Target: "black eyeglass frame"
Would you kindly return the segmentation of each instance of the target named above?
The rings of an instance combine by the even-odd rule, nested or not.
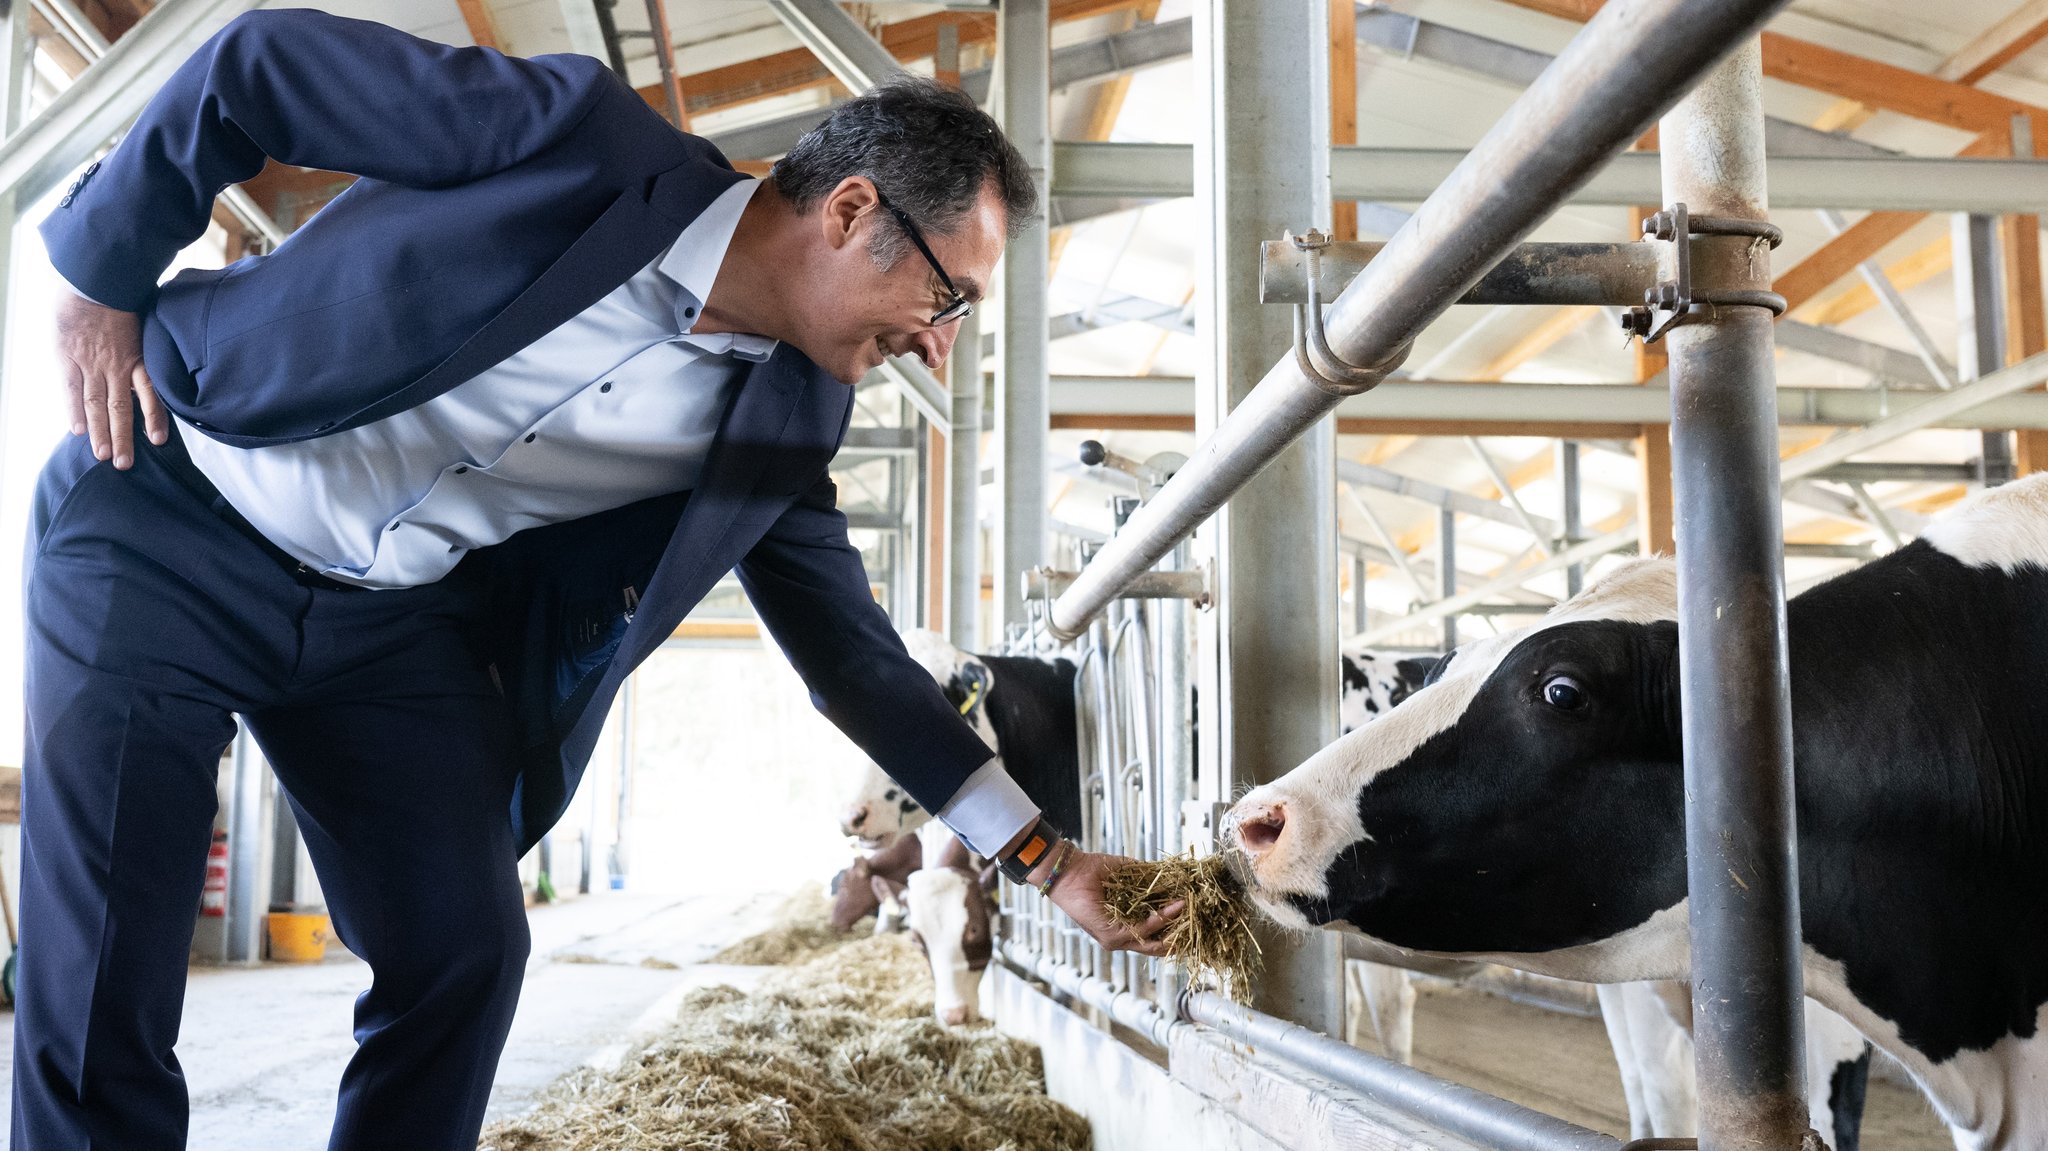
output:
[[[907,213],[889,201],[877,187],[875,193],[879,204],[894,216],[951,297],[951,302],[932,316],[929,323],[933,327],[940,327],[973,314],[975,305],[964,297],[935,256],[919,230]]]

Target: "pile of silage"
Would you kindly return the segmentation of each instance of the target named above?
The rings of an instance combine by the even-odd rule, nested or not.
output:
[[[838,947],[772,974],[752,993],[720,986],[687,996],[675,1026],[612,1072],[578,1071],[555,1086],[534,1112],[490,1127],[480,1145],[490,1151],[842,1151],[1084,1151],[1091,1143],[1086,1120],[1045,1096],[1039,1050],[988,1029],[947,1028],[932,1017],[929,966],[905,935],[840,937]]]
[[[1221,854],[1198,859],[1190,853],[1153,861],[1125,861],[1104,874],[1103,903],[1113,919],[1134,928],[1176,901],[1185,906],[1159,937],[1169,958],[1181,964],[1195,983],[1213,983],[1238,1003],[1249,1003],[1263,956],[1252,929],[1258,914],[1246,891]]]

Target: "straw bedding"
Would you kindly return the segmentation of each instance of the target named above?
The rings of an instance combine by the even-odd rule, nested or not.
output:
[[[1263,957],[1253,931],[1258,912],[1221,854],[1199,858],[1186,854],[1155,861],[1127,861],[1104,875],[1104,903],[1111,916],[1128,927],[1142,924],[1154,913],[1176,901],[1184,901],[1184,909],[1161,936],[1169,957],[1182,965],[1193,982],[1214,984],[1239,1003],[1249,1003]]]
[[[753,954],[768,954],[778,946],[798,961],[770,975],[754,993],[714,987],[687,996],[674,1027],[607,1075],[586,1068],[558,1083],[532,1113],[488,1128],[480,1146],[491,1151],[678,1151],[1083,1151],[1091,1144],[1086,1120],[1044,1095],[1042,1062],[1037,1048],[986,1029],[947,1028],[932,1017],[929,967],[906,936],[836,936],[830,949],[813,948],[814,935],[783,924]]]

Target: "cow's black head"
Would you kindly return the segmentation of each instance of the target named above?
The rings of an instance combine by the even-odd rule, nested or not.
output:
[[[1553,952],[1614,938],[1685,899],[1682,785],[1678,716],[1675,600],[1669,563],[1650,561],[1627,567],[1526,632],[1461,648],[1429,684],[1384,718],[1345,737],[1278,781],[1253,790],[1234,808],[1229,821],[1259,903],[1278,920],[1298,925],[1341,923],[1399,947],[1430,952],[1495,954]]]

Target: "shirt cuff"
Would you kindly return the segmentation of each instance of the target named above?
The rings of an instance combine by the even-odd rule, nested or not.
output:
[[[971,774],[937,816],[977,854],[987,858],[993,857],[1040,817],[1040,810],[1008,774],[1000,758],[995,757]]]
[[[56,277],[60,284],[73,295],[81,299],[106,307],[107,305],[85,293],[60,274]]]

